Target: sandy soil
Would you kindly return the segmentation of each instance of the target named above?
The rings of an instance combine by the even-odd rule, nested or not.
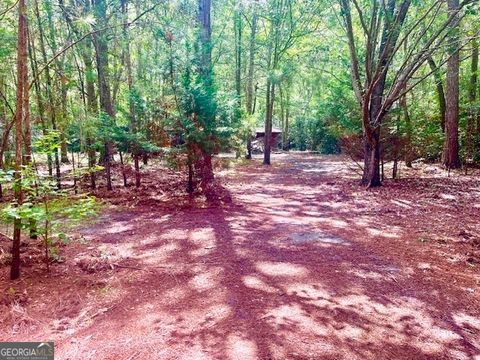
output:
[[[38,264],[25,264],[23,278],[13,283],[6,281],[8,268],[1,268],[0,340],[55,340],[57,359],[239,359],[480,359],[480,185],[478,179],[464,176],[447,177],[436,167],[424,167],[401,174],[405,179],[386,182],[383,188],[368,191],[358,186],[356,177],[341,158],[293,154],[274,156],[274,166],[264,167],[257,161],[220,174],[231,200],[219,206],[207,207],[201,201],[189,202],[181,197],[168,198],[159,188],[165,173],[154,170],[143,192],[119,190],[111,198],[115,204],[94,222],[78,229],[77,242],[61,250],[66,262],[55,265],[48,276]]]

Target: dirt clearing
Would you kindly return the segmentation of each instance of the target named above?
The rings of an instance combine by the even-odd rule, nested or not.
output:
[[[274,156],[272,167],[262,167],[258,161],[226,172],[220,176],[232,200],[212,208],[186,203],[165,205],[166,200],[136,201],[129,207],[114,207],[102,214],[96,222],[79,229],[76,243],[62,250],[65,262],[54,266],[48,277],[39,266],[25,268],[22,281],[7,282],[8,269],[2,266],[0,339],[4,341],[55,340],[57,359],[313,359],[480,359],[480,275],[479,254],[480,184],[469,177],[450,177],[425,172],[420,178],[386,182],[384,187],[369,192],[358,185],[355,174],[346,168],[343,158],[293,154]]]

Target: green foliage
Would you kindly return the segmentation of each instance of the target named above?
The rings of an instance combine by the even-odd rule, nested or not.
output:
[[[20,220],[20,226],[23,231],[30,231],[34,230],[37,235],[41,237],[47,252],[52,259],[58,259],[57,245],[68,241],[68,236],[63,232],[70,227],[86,218],[94,216],[99,208],[95,198],[84,195],[73,197],[66,191],[59,191],[56,184],[50,177],[41,175],[31,166],[24,166],[21,171],[21,182],[19,183],[15,180],[13,171],[1,171],[0,176],[0,183],[5,184],[10,184],[13,189],[20,185],[24,196],[24,201],[20,204],[13,200],[5,205],[0,212],[0,221],[7,223],[12,223],[16,220]],[[58,147],[58,133],[53,133],[39,138],[36,143],[37,152],[47,154]]]
[[[43,135],[36,140],[34,144],[34,151],[39,154],[50,155],[59,150],[61,145],[61,135],[59,131],[51,130],[47,134]]]

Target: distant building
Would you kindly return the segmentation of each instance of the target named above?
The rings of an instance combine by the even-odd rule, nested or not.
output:
[[[253,143],[253,148],[254,152],[263,152],[264,150],[265,129],[263,128],[259,128],[255,129],[255,139]],[[277,128],[272,128],[271,149],[274,150],[278,150],[280,144],[282,132],[282,130]]]

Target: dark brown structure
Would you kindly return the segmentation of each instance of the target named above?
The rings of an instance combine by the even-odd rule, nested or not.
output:
[[[253,146],[254,149],[263,153],[264,149],[265,132],[265,128],[257,128],[255,131],[255,140]],[[276,128],[272,128],[271,143],[271,149],[274,150],[278,150],[280,143],[282,132],[280,129]]]

